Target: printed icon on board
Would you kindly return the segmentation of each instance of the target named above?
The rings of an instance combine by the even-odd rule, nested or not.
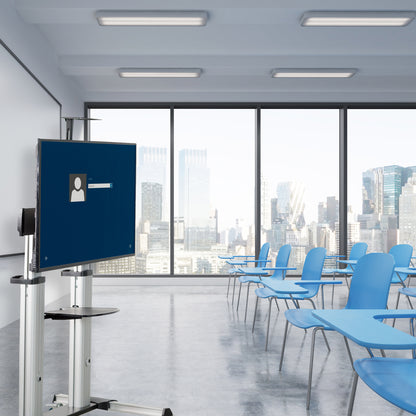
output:
[[[70,202],[86,202],[87,175],[85,174],[69,174],[69,188]]]

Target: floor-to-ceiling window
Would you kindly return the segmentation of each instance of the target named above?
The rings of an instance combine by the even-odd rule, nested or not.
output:
[[[101,120],[90,122],[90,139],[96,141],[122,142],[137,143],[136,209],[136,253],[135,257],[129,257],[97,263],[95,270],[96,274],[122,274],[143,275],[154,274],[161,275],[170,273],[170,172],[170,109],[91,109],[90,116]]]
[[[349,246],[356,241],[368,242],[368,252],[386,252],[396,243],[408,243],[416,247],[416,163],[415,159],[416,149],[416,109],[353,109],[348,111],[348,203],[349,207],[348,218],[348,240]]]
[[[217,255],[255,255],[254,204],[254,188],[255,170],[254,165],[255,109],[176,109],[174,119],[175,166],[174,269],[174,274],[224,274],[229,268],[223,260],[219,259]]]
[[[103,120],[90,122],[91,140],[135,142],[138,148],[137,193],[136,256],[98,264],[95,271],[100,274],[165,275],[173,276],[226,274],[229,268],[219,255],[254,255],[256,247],[267,241],[271,244],[271,258],[273,262],[280,246],[289,242],[293,246],[290,264],[297,267],[296,275],[300,272],[307,252],[313,247],[324,246],[329,254],[335,254],[347,246],[347,253],[354,242],[365,241],[370,245],[368,251],[388,251],[395,243],[408,243],[416,247],[416,168],[413,155],[416,146],[414,120],[416,109],[378,109],[348,108],[345,112],[348,121],[346,132],[347,154],[340,154],[340,108],[260,108],[249,105],[245,108],[178,108],[174,106],[163,108],[101,108],[97,105],[90,109],[90,116]],[[345,207],[340,207],[340,183],[349,185]],[[348,162],[348,173],[340,178],[339,158]],[[339,218],[339,212],[346,212],[345,218]],[[346,229],[338,226],[347,223]]]
[[[292,245],[290,265],[299,269],[295,272],[300,273],[306,255],[311,248],[319,246],[326,248],[329,255],[338,252],[339,194],[339,111],[331,109],[266,109],[261,111],[261,242],[268,241],[271,245],[271,258],[273,259],[281,246],[288,243]]]

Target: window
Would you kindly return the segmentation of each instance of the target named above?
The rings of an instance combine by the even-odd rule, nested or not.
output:
[[[170,151],[170,109],[92,109],[89,115],[102,121],[91,121],[91,140],[115,142],[137,143],[136,213],[136,256],[101,262],[96,265],[95,274],[159,274],[170,274],[170,241],[169,237],[170,223],[170,205],[169,201],[170,189],[169,169]]]
[[[271,258],[274,260],[280,247],[288,243],[292,245],[290,265],[299,269],[294,273],[301,273],[306,254],[311,248],[319,246],[327,248],[327,254],[338,253],[339,225],[339,111],[328,109],[321,110],[309,109],[268,109],[261,112],[261,241],[271,243]]]
[[[175,113],[175,201],[174,270],[175,274],[211,274],[226,273],[228,268],[224,261],[218,259],[218,255],[236,254],[253,255],[255,246],[254,213],[254,180],[255,176],[254,163],[255,109],[177,109]]]
[[[363,241],[368,243],[368,252],[388,252],[393,245],[400,243],[408,243],[416,247],[416,167],[415,158],[416,144],[415,140],[416,132],[415,122],[416,110],[380,109],[382,110],[350,110],[348,116],[348,159],[349,163],[348,180],[348,202],[349,206],[348,221],[348,242]]]

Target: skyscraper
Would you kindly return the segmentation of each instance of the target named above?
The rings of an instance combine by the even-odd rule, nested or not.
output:
[[[185,227],[205,227],[209,226],[210,210],[209,168],[207,166],[207,150],[185,149],[179,152],[179,184],[178,195],[179,205],[178,216],[184,218],[185,223]]]
[[[377,168],[370,169],[362,173],[363,182],[362,193],[362,199],[363,203],[362,208],[362,213],[365,214],[383,214],[383,197],[384,193],[383,189],[384,183],[384,169],[379,167]]]
[[[305,206],[305,202],[304,198],[305,194],[305,187],[303,183],[297,182],[282,182],[277,184],[277,195],[278,215],[281,220],[286,220],[291,227],[296,228],[298,221],[303,214]]]
[[[162,200],[161,205],[161,219],[167,222],[169,215],[167,200],[167,148],[149,147],[142,147],[144,146],[138,148],[138,159],[137,163],[138,169],[138,180],[137,184],[138,190],[137,195],[143,196],[142,183],[146,183],[159,184],[161,187],[161,196]],[[143,208],[140,208],[143,202],[140,198],[137,210],[143,214]],[[144,218],[145,220],[149,218]]]
[[[402,183],[402,178],[403,168],[399,166],[394,165],[384,167],[383,176],[384,183],[383,188],[383,214],[388,215],[394,215],[398,216],[399,212],[399,197],[401,193]]]
[[[400,232],[399,236],[400,243],[407,243],[416,246],[416,174],[412,175],[404,186],[399,199],[399,226]]]
[[[157,183],[147,182],[141,182],[141,198],[142,202],[141,207],[141,217],[142,221],[161,221],[162,217],[163,188],[161,184]]]

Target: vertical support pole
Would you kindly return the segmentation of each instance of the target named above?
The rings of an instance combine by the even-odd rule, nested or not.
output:
[[[44,322],[44,301],[45,283],[38,283],[36,284],[21,284],[20,318],[19,375],[19,416],[38,416],[42,415],[43,373]],[[24,280],[31,280],[39,276],[31,271],[31,267],[33,251],[33,235],[25,235],[25,259]]]
[[[174,177],[175,179],[174,172],[175,151],[174,144],[175,146],[174,137],[175,132],[174,129],[175,118],[174,107],[170,107],[170,150],[169,154],[170,160],[170,233],[169,237],[170,255],[170,275],[173,276],[174,274],[175,256],[174,252],[175,248],[174,244],[175,238],[174,232],[175,230],[175,200]]]
[[[255,117],[255,255],[257,259],[260,252],[261,241],[261,209],[262,211],[261,202],[261,109],[257,107]]]
[[[348,190],[348,185],[347,181],[348,175],[347,152],[347,108],[346,107],[339,109],[339,237],[339,254],[342,255],[347,256],[348,246],[348,202],[347,198]]]
[[[91,359],[91,318],[83,318],[81,319],[75,319],[70,321],[70,339],[69,343],[70,347],[69,356],[69,406],[75,408],[83,408],[90,404]],[[92,303],[92,276],[80,276],[76,275],[71,277],[71,305],[81,307],[91,307]],[[78,274],[90,268],[84,265],[82,266],[77,266],[74,274]]]

